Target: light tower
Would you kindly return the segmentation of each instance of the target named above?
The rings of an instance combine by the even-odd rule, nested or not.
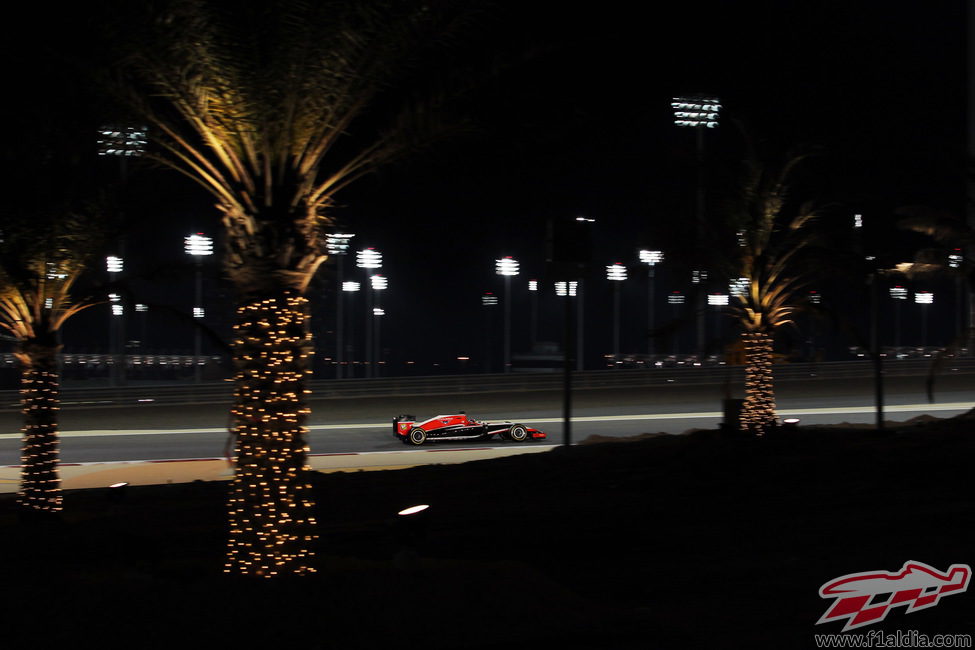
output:
[[[366,377],[373,377],[372,360],[372,326],[373,292],[371,290],[367,292],[367,301],[366,342]],[[367,273],[374,269],[382,268],[382,254],[374,248],[370,247],[357,252],[357,267],[365,269]]]
[[[213,239],[201,233],[195,233],[184,238],[184,251],[194,259],[195,267],[195,287],[193,313],[193,317],[203,319],[205,311],[202,302],[202,258],[213,254]],[[200,364],[201,348],[201,334],[199,326],[194,326],[194,381],[198,384],[201,380],[201,368]]]
[[[664,257],[663,252],[658,250],[644,250],[639,251],[639,261],[648,265],[648,299],[647,304],[648,360],[648,364],[652,365],[655,352],[655,341],[654,337],[655,323],[655,266],[663,261]]]
[[[531,301],[531,318],[530,327],[532,352],[534,351],[538,340],[538,302],[539,284],[537,279],[531,279],[528,283],[528,289],[530,293]]]
[[[933,304],[934,300],[934,296],[933,292],[927,291],[915,291],[915,303],[921,305],[922,321],[921,348],[923,353],[927,343],[927,322],[929,306]]]
[[[704,95],[675,96],[672,102],[674,113],[674,124],[679,127],[694,129],[696,137],[697,173],[695,211],[695,217],[697,240],[698,263],[704,258],[705,236],[707,231],[705,205],[705,131],[719,127],[719,114],[722,107],[719,98]],[[704,339],[704,321],[703,292],[698,292],[699,297],[698,310],[698,356],[703,355]]]
[[[619,368],[618,361],[620,353],[620,284],[627,279],[627,270],[625,266],[619,263],[615,263],[606,267],[607,280],[613,282],[614,309],[613,332],[613,368]]]
[[[107,125],[97,129],[97,155],[105,157],[116,157],[119,162],[119,176],[122,183],[126,181],[128,159],[141,156],[146,149],[148,128],[144,126],[126,126]],[[112,314],[117,317],[110,320],[110,347],[113,351],[113,361],[110,373],[110,381],[113,386],[125,381],[124,359],[122,346],[125,336],[124,307],[120,301],[112,307]],[[112,261],[108,261],[110,278],[114,281],[114,274],[122,271],[122,257],[113,257],[108,260],[117,259],[118,268],[116,272],[111,270]],[[117,244],[119,253],[124,255],[125,245],[121,237]]]
[[[481,297],[481,303],[485,310],[484,325],[485,323],[485,350],[484,373],[491,373],[492,341],[492,312],[498,303],[498,297],[492,292],[485,292]]]
[[[372,312],[373,317],[372,322],[375,332],[374,341],[374,351],[373,358],[375,367],[373,372],[373,376],[379,376],[382,359],[381,336],[381,321],[380,317],[385,315],[385,311],[380,306],[379,293],[375,293],[376,299]],[[370,277],[371,288],[373,292],[378,292],[385,291],[388,287],[388,280],[384,275],[376,274]]]
[[[343,295],[344,282],[343,278],[344,270],[344,260],[348,253],[350,241],[355,235],[347,233],[329,233],[326,237],[326,250],[329,257],[335,259],[336,275],[336,281],[339,288],[336,298],[336,378],[342,379],[343,373],[344,349],[343,331],[344,319],[343,308],[344,304]]]
[[[907,300],[908,294],[908,290],[902,286],[898,285],[890,288],[889,292],[891,297],[894,301],[895,313],[895,338],[894,342],[895,352],[895,359],[899,357],[899,353],[901,333],[901,310],[900,306],[903,301]]]
[[[350,352],[351,360],[345,365],[350,365],[348,369],[343,371],[342,374],[351,377],[355,377],[354,366],[354,336],[355,328],[352,328],[350,333],[349,340],[347,345]],[[351,281],[343,281],[341,295],[349,294],[350,302],[357,291],[360,291],[361,285],[359,282]],[[350,313],[354,313],[354,303],[350,307]],[[346,363],[343,353],[343,361],[339,364]],[[343,341],[343,347],[345,346]]]
[[[496,273],[504,278],[505,289],[504,308],[505,327],[504,334],[504,373],[511,372],[510,331],[511,307],[510,288],[510,283],[511,277],[519,274],[519,263],[510,256],[506,256],[497,260],[495,265]]]
[[[715,340],[720,342],[721,336],[721,316],[722,308],[729,305],[729,295],[721,293],[710,293],[707,297],[708,305],[715,307],[714,328],[714,336]]]
[[[109,376],[111,385],[116,386],[124,382],[124,357],[121,350],[122,326],[121,320],[124,315],[124,307],[120,294],[114,292],[109,294],[110,311],[109,320],[109,354],[111,361]],[[106,261],[106,271],[108,272],[110,285],[115,285],[117,274],[122,272],[124,268],[124,260],[119,256],[107,256]]]
[[[674,322],[676,322],[679,317],[679,313],[685,301],[685,296],[679,291],[672,291],[667,297],[667,302],[672,306]],[[675,357],[675,361],[679,353],[679,338],[675,331],[673,341],[673,353]]]

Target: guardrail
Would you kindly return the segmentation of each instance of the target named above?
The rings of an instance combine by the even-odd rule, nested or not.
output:
[[[563,384],[561,372],[548,373],[476,374],[440,376],[331,380],[312,380],[309,387],[313,398],[422,395],[559,390]],[[145,403],[187,403],[230,402],[233,389],[230,381],[197,384],[155,385],[149,383],[117,387],[70,387],[62,390],[62,402],[66,405],[95,406],[118,406]],[[630,370],[606,370],[573,372],[572,383],[576,389],[598,389],[647,386],[667,384],[709,384],[738,383],[744,380],[743,366],[717,365],[698,367],[671,367]],[[780,364],[774,367],[775,380],[784,381],[871,377],[874,369],[869,361]],[[885,362],[884,369],[885,376],[923,376],[931,370],[931,359],[909,359]],[[941,374],[975,374],[975,359],[953,359],[940,370]],[[19,391],[0,391],[0,410],[19,409]]]

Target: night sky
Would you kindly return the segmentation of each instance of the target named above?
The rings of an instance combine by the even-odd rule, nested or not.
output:
[[[631,267],[623,293],[623,351],[645,351],[646,274],[635,258],[640,247],[662,248],[668,257],[656,277],[661,320],[670,312],[663,300],[667,291],[687,289],[687,269],[679,254],[693,212],[695,147],[693,130],[673,127],[670,100],[677,94],[705,93],[722,99],[721,128],[707,132],[709,210],[718,204],[721,189],[731,187],[744,151],[743,131],[770,152],[811,145],[822,151],[804,172],[797,190],[838,219],[864,214],[879,250],[908,250],[916,241],[893,232],[893,209],[903,205],[931,205],[957,214],[965,211],[965,3],[939,0],[918,5],[872,1],[697,2],[680,6],[603,2],[575,11],[560,3],[498,3],[475,38],[483,56],[505,62],[499,74],[485,77],[467,106],[477,130],[375,174],[345,192],[334,215],[344,231],[356,233],[353,250],[369,245],[383,251],[390,288],[384,297],[383,343],[391,363],[438,360],[445,369],[456,356],[483,357],[486,323],[479,297],[486,291],[502,293],[503,283],[494,273],[494,259],[509,254],[521,261],[522,274],[513,281],[514,352],[528,348],[528,277],[543,277],[545,220],[583,215],[594,219],[595,254],[586,296],[587,365],[594,367],[610,346],[611,300],[603,266],[619,261]],[[65,117],[82,112],[90,119],[107,105],[71,66],[109,48],[97,41],[96,15],[64,15],[29,18],[16,27],[37,34],[34,48],[6,46],[12,85],[29,92],[9,94],[25,101],[7,102],[8,123],[20,124],[4,162],[15,167],[30,138],[54,121],[78,141],[84,120]],[[181,252],[182,236],[196,230],[217,234],[216,213],[206,196],[168,171],[134,170],[123,201],[130,228],[125,237],[135,300],[189,310],[192,272]],[[155,348],[189,350],[192,338],[187,325],[172,315],[149,320],[147,340]],[[223,335],[230,321],[229,288],[213,262],[207,268],[208,322]],[[92,314],[68,325],[64,337],[69,346],[96,348],[108,315]],[[951,334],[951,285],[940,284],[930,324],[929,343],[944,343]],[[331,331],[335,280],[329,263],[313,291],[323,299],[315,331]],[[560,339],[554,290],[543,285],[541,340]],[[914,304],[904,305],[904,343],[917,339],[918,317]],[[862,304],[855,286],[835,299],[849,308]],[[837,359],[850,339],[837,333],[829,342]],[[490,325],[499,340],[501,308],[496,309]],[[102,176],[111,176],[114,162],[101,160]],[[360,322],[365,303],[360,293],[355,306]],[[357,273],[346,259],[346,279]],[[690,352],[691,331],[680,346]]]

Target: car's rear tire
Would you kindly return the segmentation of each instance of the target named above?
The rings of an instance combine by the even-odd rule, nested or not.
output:
[[[530,437],[526,427],[517,423],[508,430],[508,438],[515,442],[524,442]]]
[[[414,428],[409,433],[406,439],[407,444],[418,446],[422,445],[426,439],[426,434],[424,430],[420,428]]]

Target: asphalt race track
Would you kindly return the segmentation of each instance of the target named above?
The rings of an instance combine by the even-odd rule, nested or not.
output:
[[[69,463],[223,457],[227,442],[227,404],[143,405],[128,407],[84,407],[65,404],[62,410],[62,462]],[[312,453],[333,453],[405,450],[390,434],[392,416],[408,413],[421,418],[463,410],[482,420],[518,420],[549,433],[548,443],[562,443],[562,396],[560,391],[525,392],[411,397],[367,397],[313,400],[310,423]],[[695,428],[714,428],[721,420],[721,401],[727,389],[719,385],[672,385],[660,387],[600,389],[576,391],[573,397],[573,443],[592,436],[626,437],[648,432],[678,433]],[[782,381],[777,387],[777,403],[781,417],[799,417],[804,425],[875,421],[873,385],[869,379]],[[950,417],[975,406],[975,375],[958,375],[939,378],[934,403],[928,403],[923,377],[888,377],[885,386],[886,420],[901,421],[926,413],[938,417]],[[0,412],[0,465],[19,464],[20,415],[15,411]],[[469,443],[433,443],[442,448],[503,445],[495,440]],[[741,387],[732,387],[732,397],[741,397]]]

